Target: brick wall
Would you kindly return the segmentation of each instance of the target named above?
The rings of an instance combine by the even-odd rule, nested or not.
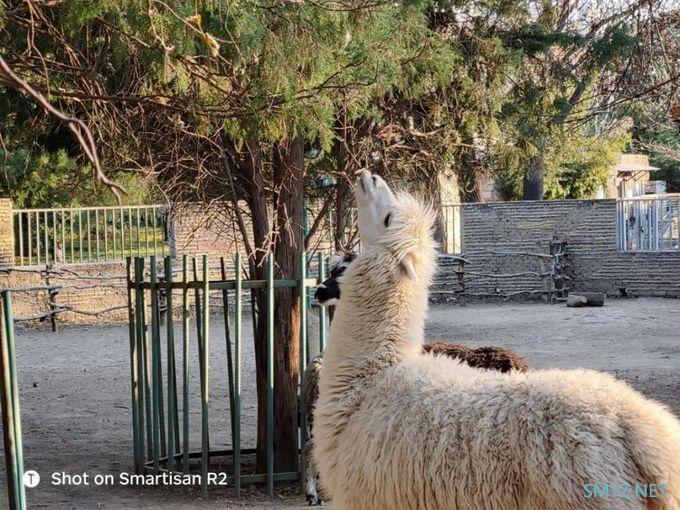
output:
[[[0,267],[5,267],[13,265],[14,251],[13,222],[12,207],[12,203],[10,199],[0,198]]]
[[[487,250],[510,251],[539,251],[548,254],[550,240],[555,237],[567,241],[568,263],[567,274],[572,277],[571,287],[575,290],[605,291],[610,295],[619,295],[622,288],[628,295],[680,297],[680,252],[619,252],[617,242],[616,200],[563,200],[559,201],[513,202],[462,205],[462,218],[463,251],[471,261],[469,269],[495,273],[515,273],[523,271],[539,271],[540,266],[536,259],[519,256],[491,256],[474,253]],[[523,289],[540,288],[540,279],[529,276],[519,276],[515,278],[497,280],[477,279],[480,290],[492,293],[499,289],[504,292]]]
[[[231,261],[238,250],[243,250],[236,219],[227,204],[217,202],[209,205],[193,203],[177,204],[172,206],[172,230],[171,241],[174,250],[174,254],[178,257],[185,255],[191,256],[208,255],[211,263],[218,263],[220,257],[226,257],[225,261]],[[247,230],[251,231],[248,217],[246,219]]]

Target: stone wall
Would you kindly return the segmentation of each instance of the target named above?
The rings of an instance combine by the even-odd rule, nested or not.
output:
[[[68,264],[63,266],[57,265],[53,267],[55,273],[50,273],[49,284],[60,287],[52,300],[57,309],[73,309],[84,313],[77,313],[66,311],[57,315],[57,324],[103,324],[122,323],[127,321],[127,293],[125,283],[126,266],[124,262],[101,262],[97,263]],[[0,287],[12,290],[14,316],[19,319],[34,318],[38,320],[51,310],[49,291],[43,288],[48,283],[40,267],[25,267],[0,274]],[[43,322],[50,319],[42,317]]]
[[[537,259],[519,255],[510,256],[481,254],[490,250],[514,252],[528,251],[548,253],[550,241],[556,238],[567,242],[567,263],[566,274],[572,278],[570,285],[574,290],[604,291],[609,295],[654,296],[680,297],[680,252],[622,252],[618,250],[616,200],[575,200],[466,204],[462,206],[462,234],[463,251],[471,262],[468,270],[495,273],[519,273],[525,271],[540,271],[541,267]],[[478,278],[477,285],[481,291],[491,293],[540,288],[540,278],[525,275],[507,279]]]

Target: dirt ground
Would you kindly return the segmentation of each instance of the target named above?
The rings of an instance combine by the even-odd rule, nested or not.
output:
[[[157,509],[180,510],[193,509],[268,508],[291,509],[306,508],[303,497],[295,487],[281,487],[273,501],[257,490],[250,490],[240,499],[235,499],[231,489],[212,488],[207,501],[193,488],[95,486],[56,486],[51,483],[53,473],[115,475],[130,471],[132,467],[128,331],[126,326],[64,328],[56,334],[43,330],[17,328],[17,351],[24,436],[25,468],[39,471],[43,481],[35,488],[26,490],[30,508],[67,509]],[[441,341],[458,341],[472,346],[503,345],[526,357],[534,368],[561,367],[585,367],[613,372],[650,397],[666,403],[680,416],[680,300],[648,299],[610,300],[604,308],[569,309],[562,305],[528,304],[437,306],[431,310],[427,328],[427,339]],[[225,369],[225,345],[222,319],[216,318],[211,325],[211,443],[218,448],[229,447]],[[255,413],[252,346],[248,339],[244,352],[244,447],[253,446]],[[194,421],[199,422],[198,394],[192,393],[191,411]],[[192,361],[192,385],[197,389],[197,365],[195,357]],[[0,471],[0,499],[6,494],[4,471]],[[191,440],[195,446],[200,443],[200,430],[194,429]],[[251,332],[246,328],[243,335],[249,339]]]

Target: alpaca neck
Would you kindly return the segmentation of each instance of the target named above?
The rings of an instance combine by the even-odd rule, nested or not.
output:
[[[397,268],[379,271],[374,268],[383,268],[394,260],[379,256],[376,260],[357,260],[356,267],[350,268],[343,283],[344,291],[336,310],[331,329],[327,367],[345,376],[352,374],[364,377],[420,353],[422,349],[425,317],[428,303],[428,283],[431,275],[423,274],[416,282],[404,277]]]

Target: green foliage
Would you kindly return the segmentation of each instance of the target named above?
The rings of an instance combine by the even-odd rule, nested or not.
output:
[[[616,163],[618,155],[625,151],[630,142],[630,135],[625,126],[600,135],[591,134],[586,127],[571,130],[561,126],[552,129],[545,139],[544,169],[545,173],[545,199],[576,199],[593,198],[598,190],[607,185],[608,173]],[[522,182],[525,170],[531,162],[531,158],[538,154],[538,149],[534,147],[498,146],[494,155],[498,164],[499,185],[502,195],[507,199],[519,199],[522,195]]]
[[[103,187],[95,189],[89,165],[81,166],[76,159],[69,156],[64,148],[51,152],[43,150],[31,155],[24,149],[6,153],[0,148],[0,196],[11,198],[16,208],[34,208],[80,206],[115,205],[115,199],[111,192]],[[116,180],[128,190],[123,203],[133,205],[147,203],[155,198],[149,187],[150,182],[144,182],[137,174],[115,174]]]
[[[302,135],[307,145],[321,152],[309,163],[313,176],[334,174],[332,149],[340,110],[346,123],[367,119],[374,125],[400,125],[403,134],[392,142],[407,147],[396,162],[385,162],[386,171],[408,172],[410,166],[428,173],[445,170],[451,164],[459,173],[475,158],[488,170],[498,171],[508,198],[521,196],[521,180],[532,157],[543,159],[548,197],[584,197],[599,183],[619,137],[592,133],[586,128],[564,129],[565,120],[585,117],[593,104],[582,100],[581,90],[594,94],[593,83],[634,47],[633,27],[616,22],[593,34],[560,25],[560,4],[551,1],[531,2],[508,0],[420,0],[382,4],[351,1],[342,9],[333,8],[335,4],[278,0],[168,0],[164,3],[141,0],[71,0],[45,9],[53,26],[61,29],[69,50],[46,30],[36,30],[33,44],[53,62],[65,62],[44,73],[32,62],[21,71],[46,90],[77,92],[96,90],[105,95],[147,97],[149,102],[106,104],[106,122],[99,122],[100,105],[63,96],[50,97],[58,106],[77,115],[89,114],[103,144],[103,164],[116,168],[134,166],[176,169],[175,155],[165,146],[180,139],[181,161],[196,157],[218,175],[223,167],[212,146],[192,151],[194,140],[222,135],[237,149],[253,138],[267,151],[276,142]],[[60,189],[78,190],[73,201],[91,200],[98,196],[84,184],[89,175],[78,148],[55,121],[44,116],[30,103],[0,89],[0,128],[8,148],[5,187],[21,200],[64,203]],[[28,35],[22,23],[3,24],[0,31],[15,59],[26,55]],[[139,200],[151,200],[146,182],[139,186]],[[47,184],[43,194],[30,191],[44,180]],[[92,81],[73,70],[80,66],[92,75]],[[427,139],[410,135],[411,130],[429,134]],[[567,60],[566,55],[585,55],[577,62]],[[51,167],[57,174],[54,182],[46,178]],[[174,128],[190,137],[175,139]],[[71,68],[74,53],[83,59]]]
[[[680,131],[671,124],[670,126],[659,125],[654,123],[650,126],[639,126],[638,129],[643,148],[646,148],[649,155],[651,165],[660,169],[654,172],[651,178],[655,180],[667,181],[667,192],[680,193]]]
[[[596,137],[583,132],[572,134],[563,129],[551,140],[546,157],[546,199],[572,199],[593,198],[599,189],[606,188],[609,173],[617,161],[618,156],[625,150],[630,141],[630,135],[625,131],[621,132],[613,131]]]

